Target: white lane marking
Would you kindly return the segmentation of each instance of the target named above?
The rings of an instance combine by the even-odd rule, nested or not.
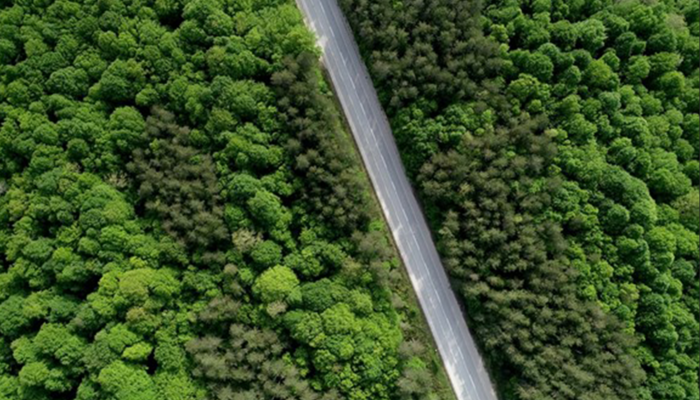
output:
[[[441,307],[442,308],[443,308],[442,305],[442,301],[440,296],[436,296],[437,300]]]
[[[355,97],[351,96],[346,97],[348,98],[353,108],[357,108],[355,104],[354,98]]]
[[[378,157],[380,158],[382,165],[384,171],[388,171],[388,168],[383,156]],[[378,144],[375,139],[374,146],[375,144],[375,148],[378,148]]]

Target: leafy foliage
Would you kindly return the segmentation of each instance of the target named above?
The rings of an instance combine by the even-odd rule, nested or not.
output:
[[[154,400],[245,399],[391,399],[403,394],[425,400],[441,389],[429,351],[403,351],[404,336],[419,345],[426,339],[401,322],[421,317],[395,301],[407,287],[368,192],[368,183],[348,142],[319,69],[314,40],[291,1],[271,0],[239,1],[202,0],[77,2],[0,2],[0,399]],[[326,285],[348,297],[327,296],[313,289]]]
[[[341,0],[389,114],[410,175],[414,178],[438,238],[444,262],[464,300],[477,337],[486,354],[505,398],[583,398],[698,399],[698,335],[698,200],[698,37],[700,33],[697,2],[587,2],[487,0],[482,2],[459,0],[376,2]],[[445,79],[439,91],[425,86],[430,79]],[[456,60],[454,56],[472,44],[468,55]],[[452,30],[456,24],[470,29]]]
[[[228,237],[228,232],[223,221],[224,212],[217,185],[216,169],[211,156],[207,154],[200,154],[197,149],[189,145],[191,133],[186,129],[176,125],[172,114],[156,109],[154,115],[148,118],[142,141],[148,144],[144,149],[136,148],[133,153],[133,161],[126,165],[127,171],[134,175],[138,185],[137,192],[144,208],[145,217],[158,221],[166,232],[185,246],[204,249],[215,247]]]

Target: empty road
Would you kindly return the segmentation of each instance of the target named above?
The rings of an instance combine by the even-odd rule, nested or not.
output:
[[[426,318],[430,327],[458,400],[496,400],[496,396],[482,360],[474,344],[431,237],[427,224],[406,176],[391,130],[361,58],[349,26],[335,0],[297,0],[307,23],[316,34],[322,51],[322,60],[328,71],[368,172]]]

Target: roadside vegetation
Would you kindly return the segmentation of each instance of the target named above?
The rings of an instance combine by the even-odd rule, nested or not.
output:
[[[420,315],[361,168],[322,77],[313,40],[292,0],[194,0],[0,1],[0,400],[228,400],[435,399],[445,392],[433,348],[420,325]]]
[[[700,129],[699,57],[700,13],[698,1],[560,1],[468,0],[388,1],[341,0],[388,115],[405,163],[428,213],[443,260],[465,305],[470,326],[482,348],[503,399],[614,399],[675,400],[698,399],[699,310],[698,305],[698,242],[700,202],[698,197]]]

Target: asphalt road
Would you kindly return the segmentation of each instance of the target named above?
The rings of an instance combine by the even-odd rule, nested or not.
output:
[[[432,332],[452,385],[459,400],[496,400],[496,396],[480,355],[468,330],[463,315],[452,290],[430,234],[427,224],[405,173],[390,127],[361,58],[350,28],[335,0],[297,0],[307,23],[316,34],[322,51],[322,60],[326,67],[361,154],[420,303]]]

